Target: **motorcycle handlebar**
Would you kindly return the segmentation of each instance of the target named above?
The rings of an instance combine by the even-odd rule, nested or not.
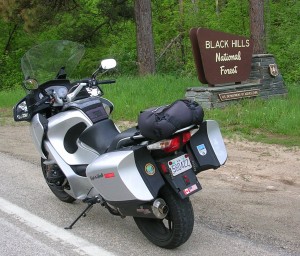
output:
[[[105,84],[111,84],[116,82],[116,80],[106,80],[98,81],[90,79],[85,79],[75,82],[77,83],[77,87],[70,93],[66,96],[66,98],[68,102],[72,102],[83,87],[87,86],[91,87],[96,85]],[[101,92],[103,91],[100,88]]]
[[[73,84],[77,85],[75,84],[79,85],[77,84],[85,83],[86,85],[92,87],[90,86],[105,84],[111,84],[116,82],[117,81],[113,79],[109,80],[100,80],[102,81],[96,80],[98,81],[91,79],[82,79],[84,80],[77,81]]]
[[[116,82],[116,80],[103,80],[101,81],[97,81],[97,84],[111,84]]]
[[[78,85],[75,90],[68,94],[67,94],[66,98],[68,102],[72,102],[75,98],[77,95],[81,90],[84,86],[89,85],[89,81],[88,83],[84,82],[83,81],[85,80],[81,80],[79,84],[78,82]]]

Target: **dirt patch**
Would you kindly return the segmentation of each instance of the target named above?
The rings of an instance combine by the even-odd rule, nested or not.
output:
[[[296,193],[300,196],[300,148],[289,148],[281,146],[252,142],[240,139],[231,140],[225,139],[225,143],[228,151],[228,159],[225,165],[217,170],[206,171],[197,175],[202,178],[206,178],[207,182],[212,181],[216,187],[219,182],[228,186],[233,186],[234,189],[242,191],[257,191],[287,190]],[[39,157],[31,141],[29,129],[28,125],[23,124],[14,126],[10,125],[0,126],[0,151],[8,153],[20,158],[29,160],[32,162],[39,162]],[[118,122],[118,126],[123,130],[135,124],[131,122]]]

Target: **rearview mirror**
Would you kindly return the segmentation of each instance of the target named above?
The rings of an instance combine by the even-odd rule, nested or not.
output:
[[[115,65],[117,64],[115,59],[105,59],[101,61],[101,67],[106,70],[111,69],[117,66]]]
[[[34,79],[25,79],[27,80],[23,81],[23,85],[25,88],[25,89],[29,90],[33,90],[38,88],[38,82]]]

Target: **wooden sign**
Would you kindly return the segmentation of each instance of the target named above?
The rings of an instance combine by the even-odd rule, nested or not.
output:
[[[254,97],[258,96],[260,91],[259,89],[254,89],[252,90],[234,91],[222,93],[219,94],[219,97],[221,101],[225,101],[229,100],[245,98]]]
[[[203,28],[194,28],[190,30],[190,37],[192,45],[194,57],[198,75],[200,82],[211,85],[240,82],[248,79],[251,69],[251,64],[253,48],[253,44],[252,40],[245,37],[211,30]]]

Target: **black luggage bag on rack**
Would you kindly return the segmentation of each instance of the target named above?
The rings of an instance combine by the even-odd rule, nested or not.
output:
[[[138,118],[138,127],[142,136],[154,140],[159,140],[164,139],[169,137],[176,131],[191,125],[198,125],[202,123],[204,115],[203,109],[197,102],[183,99],[184,100],[178,100],[169,105],[152,108],[145,110],[141,112]]]

